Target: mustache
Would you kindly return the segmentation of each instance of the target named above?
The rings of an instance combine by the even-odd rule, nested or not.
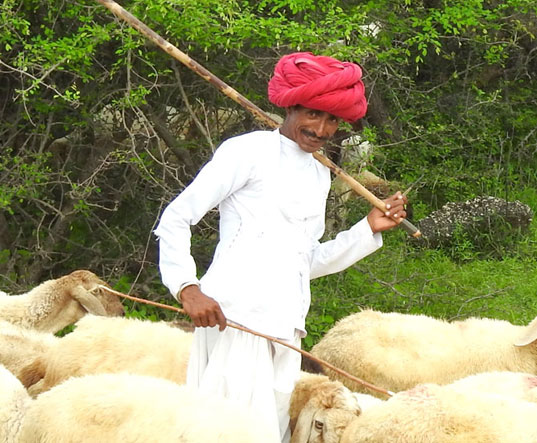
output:
[[[302,133],[308,136],[316,139],[320,141],[328,141],[329,139],[329,137],[322,137],[317,136],[314,132],[304,129],[303,128]]]

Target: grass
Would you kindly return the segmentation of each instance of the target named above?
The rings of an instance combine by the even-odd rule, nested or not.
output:
[[[453,250],[416,249],[410,244],[403,233],[393,231],[385,235],[385,245],[378,251],[341,273],[312,281],[312,304],[307,321],[309,335],[304,340],[304,349],[310,349],[337,320],[365,307],[387,312],[393,311],[428,315],[449,320],[461,319],[473,316],[502,319],[517,324],[528,324],[537,314],[537,227],[533,223],[527,236],[520,242],[511,246],[503,258],[497,259],[483,257],[482,251],[475,251],[470,248],[463,254],[455,255]]]

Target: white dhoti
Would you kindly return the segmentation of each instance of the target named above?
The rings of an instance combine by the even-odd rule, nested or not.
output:
[[[229,327],[222,332],[215,328],[196,328],[187,374],[187,384],[212,395],[219,395],[246,405],[265,418],[270,427],[279,433],[282,442],[290,442],[289,417],[289,401],[296,381],[300,373],[301,354],[294,350],[249,333]],[[293,341],[288,342],[293,346],[300,347],[300,336],[297,332]]]

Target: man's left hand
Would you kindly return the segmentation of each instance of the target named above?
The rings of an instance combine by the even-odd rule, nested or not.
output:
[[[373,233],[385,231],[397,226],[407,215],[406,210],[406,205],[408,201],[407,197],[398,190],[394,195],[384,200],[386,207],[386,213],[375,207],[371,210],[367,217],[368,221]]]

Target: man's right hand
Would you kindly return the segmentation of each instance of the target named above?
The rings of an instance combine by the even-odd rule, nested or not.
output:
[[[227,324],[227,321],[218,303],[213,299],[204,294],[197,285],[191,285],[184,288],[180,294],[180,298],[183,308],[192,320],[196,327],[212,327],[218,325],[220,331],[224,330]]]

